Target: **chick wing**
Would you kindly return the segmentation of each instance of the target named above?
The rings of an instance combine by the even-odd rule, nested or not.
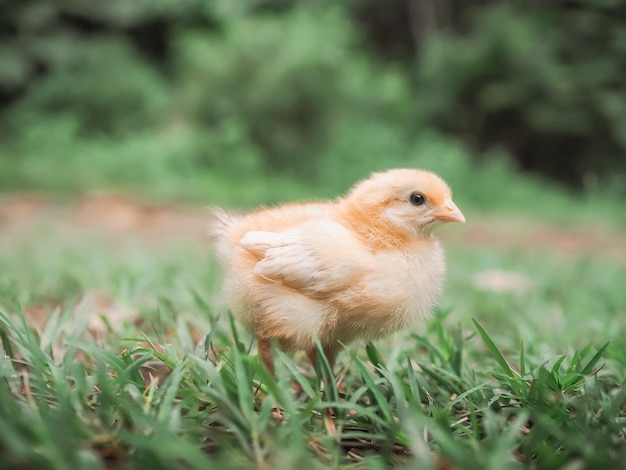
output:
[[[258,258],[253,270],[254,274],[296,290],[313,298],[326,298],[339,291],[347,289],[369,270],[371,262],[371,255],[345,226],[330,220],[315,220],[301,224],[295,228],[283,232],[253,231],[246,232],[240,242],[243,247]]]

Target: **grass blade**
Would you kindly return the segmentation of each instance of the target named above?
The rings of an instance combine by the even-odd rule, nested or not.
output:
[[[506,360],[490,337],[480,324],[474,319],[472,320],[478,331],[483,341],[486,345],[491,354],[494,358],[504,373],[511,378],[517,378],[518,376],[511,368]]]
[[[609,346],[611,342],[607,342],[600,348],[592,358],[585,366],[580,373],[583,375],[590,375],[593,371],[596,365],[600,360],[604,354],[604,353]]]

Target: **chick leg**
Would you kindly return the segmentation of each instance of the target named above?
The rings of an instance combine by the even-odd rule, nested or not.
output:
[[[274,364],[271,351],[271,341],[257,336],[258,351],[258,355],[261,361],[266,367],[272,376],[275,377],[275,373]]]
[[[262,338],[257,334],[258,356],[269,372],[275,379],[275,373],[274,364],[271,352],[271,341],[267,339]],[[284,410],[280,404],[277,404],[272,410],[271,414],[274,419],[281,421],[284,419]],[[264,399],[266,395],[261,392],[257,393]]]
[[[327,408],[323,416],[323,421],[328,434],[332,436],[336,435],[337,431],[334,419],[335,414],[332,408]],[[333,370],[334,363],[339,349],[337,344],[333,345],[326,345],[323,347],[323,351],[330,366],[331,374],[331,380],[335,380]],[[317,349],[314,349],[307,351],[307,355],[314,368],[317,369]]]
[[[338,351],[338,347],[335,345],[326,345],[322,348],[324,353],[330,366],[331,371],[333,370],[334,364]],[[313,349],[308,351],[307,352],[307,356],[309,360],[315,369],[317,366],[317,349]]]

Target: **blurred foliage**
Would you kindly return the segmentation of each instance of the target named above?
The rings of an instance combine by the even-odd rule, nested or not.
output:
[[[37,122],[60,119],[74,121],[78,129],[88,135],[93,133],[113,135],[121,133],[128,129],[140,129],[156,125],[167,111],[168,95],[164,80],[144,61],[117,39],[93,39],[82,41],[72,48],[72,54],[59,60],[54,69],[37,81],[36,85],[14,105],[11,116],[14,125],[20,128],[27,128]],[[118,79],[123,73],[123,80]]]
[[[74,191],[115,184],[127,187],[142,185],[156,193],[174,195],[164,180],[182,181],[191,198],[213,196],[217,189],[198,189],[210,185],[222,188],[224,175],[242,182],[278,174],[319,187],[318,195],[332,194],[372,170],[396,166],[446,167],[445,177],[461,183],[515,168],[505,162],[511,156],[520,168],[537,171],[575,187],[599,185],[623,194],[626,187],[626,29],[626,3],[612,0],[587,0],[555,2],[427,0],[351,0],[341,5],[331,1],[241,0],[237,2],[198,0],[113,0],[96,4],[78,0],[5,0],[0,6],[0,185],[5,190],[25,188]],[[477,167],[469,162],[469,154],[484,162]]]
[[[418,82],[424,98],[417,112],[432,123],[452,132],[482,151],[496,144],[503,146],[525,169],[537,169],[562,181],[577,185],[592,181],[594,175],[609,175],[616,170],[624,171],[626,163],[626,30],[623,26],[626,18],[626,3],[606,0],[588,0],[550,7],[534,2],[506,2],[472,14],[467,34],[439,34],[428,38],[418,61]]]
[[[181,79],[181,106],[205,127],[237,134],[255,144],[263,152],[264,164],[273,169],[289,168],[301,173],[315,170],[313,158],[332,126],[335,106],[351,107],[352,84],[355,78],[367,74],[367,64],[350,55],[350,26],[335,10],[321,11],[318,20],[324,27],[311,20],[310,12],[294,10],[279,16],[245,16],[229,22],[220,35],[207,35],[201,32],[184,33],[176,43],[180,65],[178,69]],[[364,94],[365,87],[361,87],[355,104],[366,102],[369,94]],[[320,41],[319,34],[324,33],[325,41]]]

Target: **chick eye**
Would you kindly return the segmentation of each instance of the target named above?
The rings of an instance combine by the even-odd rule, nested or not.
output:
[[[419,206],[424,204],[426,201],[426,199],[422,194],[416,193],[412,194],[411,193],[410,200],[409,198],[411,204],[415,206]]]

